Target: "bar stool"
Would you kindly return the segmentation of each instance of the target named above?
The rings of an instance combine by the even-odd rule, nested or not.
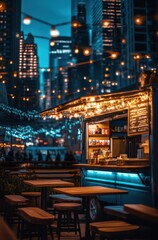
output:
[[[82,203],[82,198],[77,197],[73,197],[65,194],[52,194],[48,196],[53,200],[53,203],[58,202],[69,202],[78,203]]]
[[[65,202],[63,203],[67,202],[68,204],[68,202],[72,203],[70,202],[75,203],[82,203],[82,198],[78,197],[75,197],[64,194],[53,194],[49,195],[49,196],[52,201],[53,207],[53,208],[50,208],[49,211],[54,213],[55,215],[56,213],[56,212],[54,208],[54,205],[56,203],[60,203]]]
[[[76,235],[78,231],[79,235],[79,236],[81,240],[81,232],[79,218],[78,214],[79,212],[82,208],[82,204],[78,203],[68,202],[64,202],[66,203],[55,203],[54,206],[55,210],[56,210],[58,215],[57,222],[57,230],[58,240],[60,240],[60,238],[61,232],[65,232],[74,231]]]
[[[36,206],[36,207],[40,206],[40,204],[41,192],[21,192],[21,195],[24,197],[28,198],[30,203],[29,205],[32,206]]]
[[[5,202],[5,218],[7,222],[10,226],[14,223],[18,222],[19,220],[17,214],[17,208],[23,207],[28,205],[29,201],[30,200],[20,195],[6,195],[4,196]]]
[[[18,210],[18,214],[20,217],[22,221],[22,222],[19,228],[20,236],[20,240],[26,237],[27,237],[26,234],[27,233],[30,240],[31,240],[35,233],[37,233],[38,239],[45,240],[47,239],[48,235],[47,229],[49,226],[50,236],[51,234],[51,239],[53,239],[53,237],[51,225],[53,222],[55,217],[51,214],[40,208],[36,207],[25,207],[23,208],[19,208]]]
[[[102,222],[96,222],[90,223],[91,235],[91,240],[95,240],[96,233],[97,234],[99,234],[100,238],[103,239],[108,239],[112,240],[118,238],[116,239],[121,239],[121,240],[128,237],[134,237],[137,232],[138,234],[138,231],[140,227],[137,225],[131,224],[127,222],[123,221],[104,221]]]

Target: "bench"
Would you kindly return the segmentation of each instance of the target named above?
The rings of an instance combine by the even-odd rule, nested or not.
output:
[[[51,214],[40,208],[36,207],[26,207],[22,208],[19,208],[18,210],[18,214],[20,217],[22,221],[22,223],[20,227],[19,226],[20,237],[23,238],[25,231],[24,225],[27,225],[28,229],[27,228],[27,233],[29,234],[30,238],[35,231],[36,231],[41,238],[42,239],[44,240],[47,239],[47,227],[49,227],[50,233],[52,237],[51,223],[52,224],[53,222],[55,217]]]

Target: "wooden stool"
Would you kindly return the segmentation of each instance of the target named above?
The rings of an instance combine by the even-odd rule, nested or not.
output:
[[[40,206],[40,204],[41,192],[23,192],[20,194],[24,197],[28,198],[30,201],[30,206],[36,206],[36,207]]]
[[[5,195],[5,216],[7,223],[11,226],[15,221],[13,220],[17,220],[16,216],[17,218],[16,212],[17,214],[17,208],[25,206],[27,206],[29,201],[28,199],[20,195]]]
[[[54,206],[55,210],[57,210],[58,215],[57,224],[57,228],[58,240],[60,240],[60,236],[61,232],[75,231],[75,235],[78,231],[80,239],[81,239],[81,232],[79,220],[78,213],[82,208],[82,205],[78,203],[68,202],[65,203],[55,203]]]
[[[54,204],[56,202],[69,202],[78,203],[82,203],[82,198],[77,197],[73,197],[65,194],[52,194],[48,196],[53,200]]]
[[[136,225],[128,223],[124,221],[104,221],[102,222],[98,222],[90,223],[90,228],[92,233],[91,240],[95,240],[96,233],[100,235],[101,238],[109,239],[113,239],[117,238],[118,239],[122,239],[128,237],[129,237],[129,232],[130,234],[130,238],[135,235],[131,235],[136,233],[140,227]]]
[[[37,207],[23,207],[25,208],[20,208],[18,209],[18,213],[22,220],[22,223],[20,227],[20,239],[24,239],[22,238],[26,236],[24,236],[26,231],[25,232],[24,225],[27,225],[28,227],[27,232],[28,230],[29,238],[30,240],[33,234],[33,233],[37,232],[38,234],[38,239],[46,240],[47,238],[47,227],[49,227],[49,228],[52,240],[53,238],[53,236],[51,228],[51,224],[53,223],[54,219],[54,215],[51,214]]]

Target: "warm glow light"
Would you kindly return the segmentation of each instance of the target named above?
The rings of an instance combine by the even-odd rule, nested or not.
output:
[[[135,24],[138,25],[142,25],[143,21],[143,17],[136,17],[135,20]]]
[[[141,55],[139,54],[135,55],[134,55],[133,59],[134,57],[134,60],[139,60],[141,57]]]
[[[119,53],[112,53],[110,57],[113,59],[117,58],[118,54]]]
[[[151,58],[149,54],[147,54],[146,53],[145,58],[150,59]]]
[[[72,27],[75,28],[81,27],[81,25],[79,21],[75,20],[73,21],[72,22]]]
[[[50,41],[50,46],[55,46],[55,41],[53,40]]]
[[[59,31],[54,27],[56,26],[52,26],[50,32],[51,36],[54,37],[58,37],[59,35]]]
[[[89,56],[91,51],[90,52],[90,48],[87,48],[83,50],[83,54],[86,56]]]
[[[17,77],[17,73],[15,73],[17,72],[13,73],[13,77]]]
[[[91,97],[82,97],[78,100],[75,100],[70,103],[67,103],[63,105],[58,106],[52,110],[49,110],[41,114],[43,118],[46,117],[52,117],[56,119],[59,119],[62,113],[63,118],[64,116],[71,118],[76,114],[80,117],[81,116],[85,116],[83,117],[88,118],[94,116],[98,114],[107,113],[116,111],[119,109],[122,110],[127,109],[134,104],[141,103],[145,101],[149,98],[147,90],[146,92],[142,93],[141,92],[136,95],[132,93],[133,94],[130,93],[124,96],[123,97],[116,94],[117,95],[113,98],[108,96],[96,96],[89,98]],[[116,81],[111,83],[113,86],[117,85]],[[104,93],[104,89],[100,90]],[[110,92],[107,88],[106,92]],[[91,87],[91,90],[93,90],[93,87]],[[79,92],[80,90],[81,89],[76,90]],[[98,109],[99,109],[99,113],[98,113]]]
[[[79,49],[77,48],[75,48],[74,51],[75,54],[78,54],[79,53]]]
[[[126,42],[126,40],[124,38],[121,40],[122,44],[125,44]]]
[[[6,7],[5,3],[0,1],[0,11],[4,11]]]
[[[106,28],[107,27],[110,25],[110,21],[107,20],[103,20],[102,22],[102,26]]]
[[[25,25],[29,25],[31,22],[31,17],[30,16],[26,16],[25,18],[24,16],[23,22]]]

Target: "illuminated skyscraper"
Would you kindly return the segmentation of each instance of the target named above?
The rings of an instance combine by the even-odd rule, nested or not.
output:
[[[87,0],[87,9],[89,9],[89,14],[92,14],[90,23],[92,30],[92,38],[93,58],[94,62],[93,67],[93,80],[95,83],[95,87],[98,93],[106,93],[116,90],[117,86],[116,66],[118,61],[118,58],[120,50],[120,41],[119,43],[120,35],[120,31],[121,23],[120,25],[121,17],[121,0],[94,0],[92,5],[91,1]],[[116,55],[112,55],[114,52]]]
[[[18,103],[18,107],[19,107],[26,110],[37,109],[39,108],[38,98],[39,80],[39,68],[37,50],[37,44],[34,43],[34,37],[29,33],[25,41],[22,33],[20,38],[19,53],[19,80],[17,83],[17,91],[18,89],[16,96],[19,100]],[[19,90],[20,87],[20,92]]]
[[[129,85],[133,84],[137,82],[141,71],[153,69],[158,67],[158,59],[157,55],[158,49],[158,44],[157,23],[158,25],[157,15],[158,9],[157,4],[157,0],[145,0],[141,1],[133,0],[129,1],[125,0],[122,0],[121,9],[122,16],[121,27],[121,34],[122,38],[121,40],[122,44],[121,55],[121,63],[122,69],[121,67],[122,76],[120,84],[120,87],[124,87],[125,85]]]
[[[78,27],[72,27],[72,53],[74,65],[71,69],[69,73],[70,75],[70,81],[69,88],[71,93],[70,96],[71,99],[78,97],[83,96],[91,92],[92,91],[91,87],[90,70],[90,65],[89,61],[90,61],[91,50],[89,47],[89,30],[88,26],[86,22],[86,7],[85,3],[81,3],[79,2],[77,6],[77,16],[73,16],[73,12],[72,15],[72,21],[74,20],[78,22]]]
[[[0,81],[4,84],[6,84],[6,86],[8,97],[9,103],[13,103],[11,102],[14,101],[14,90],[15,80],[18,75],[19,53],[19,42],[18,33],[20,32],[21,16],[21,0],[2,0],[0,5]]]
[[[68,67],[70,66],[71,56],[71,43],[72,45],[71,37],[61,36],[60,37],[56,37],[53,42],[53,39],[50,40],[50,56],[49,54],[50,59],[51,79],[50,78],[51,84],[51,103],[46,103],[53,106],[57,104],[58,103],[62,103],[66,101],[66,97],[68,93],[68,80],[69,82],[68,75]]]

